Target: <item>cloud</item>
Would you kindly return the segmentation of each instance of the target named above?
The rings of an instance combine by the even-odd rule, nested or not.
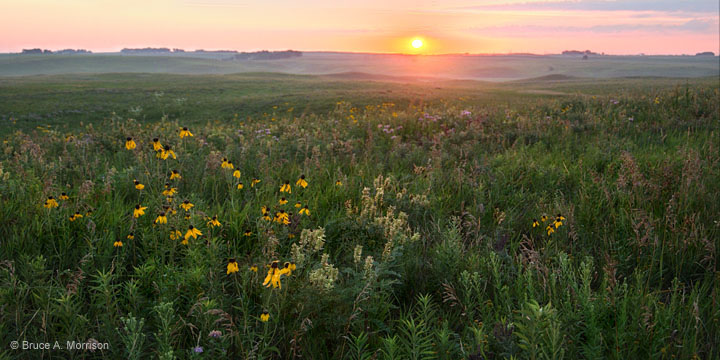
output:
[[[456,8],[458,10],[495,10],[510,11],[525,10],[548,11],[566,10],[567,11],[647,11],[680,12],[710,13],[717,14],[719,10],[718,0],[625,0],[621,1],[599,0],[578,0],[576,1],[543,1],[521,2],[511,2],[471,6]]]
[[[694,19],[681,24],[635,24],[631,23],[608,25],[576,26],[556,26],[534,25],[509,25],[482,27],[476,27],[467,30],[477,33],[500,35],[507,35],[516,34],[520,35],[537,34],[578,33],[578,32],[593,33],[605,33],[603,34],[630,32],[663,33],[711,33],[718,29],[719,24],[717,20],[704,20]]]

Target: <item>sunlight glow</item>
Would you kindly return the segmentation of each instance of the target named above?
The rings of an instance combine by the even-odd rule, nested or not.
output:
[[[414,39],[411,44],[413,48],[418,49],[422,47],[423,45],[423,41],[420,39]]]

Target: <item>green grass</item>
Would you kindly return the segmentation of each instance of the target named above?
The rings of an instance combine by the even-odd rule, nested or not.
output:
[[[717,358],[720,337],[719,284],[720,193],[719,88],[716,79],[531,80],[517,83],[365,81],[344,78],[261,74],[210,76],[111,74],[6,78],[0,80],[1,147],[0,169],[0,341],[55,342],[96,340],[111,347],[101,351],[23,351],[0,348],[1,358],[300,358],[312,359],[605,358]],[[298,269],[280,279],[281,288],[262,287],[269,262],[293,262]],[[262,205],[291,212],[289,225],[262,220]],[[155,136],[175,150],[178,159],[157,159],[149,141]],[[172,228],[185,232],[191,223],[204,233],[186,245],[170,237]],[[64,192],[70,196],[53,209],[42,207],[47,198]],[[176,209],[165,224],[152,224],[165,205]],[[178,190],[171,204],[162,193],[166,183]],[[565,218],[550,236],[546,229],[558,213]],[[186,199],[194,204],[186,220],[178,204]],[[231,160],[240,177],[221,167],[223,157]],[[226,274],[229,258],[237,260],[239,273]],[[144,217],[132,217],[136,204],[148,206]],[[178,132],[187,125],[195,136],[180,140]],[[305,190],[294,184],[303,173],[310,184]],[[299,215],[296,201],[308,206],[311,216]],[[215,214],[223,226],[211,228],[206,219]],[[135,150],[124,149],[128,135],[138,143]],[[285,179],[291,182],[292,193],[278,192]],[[168,173],[176,168],[183,179],[169,180]],[[134,178],[146,186],[136,191]],[[75,211],[85,216],[70,222]],[[259,321],[264,310],[270,321]]]

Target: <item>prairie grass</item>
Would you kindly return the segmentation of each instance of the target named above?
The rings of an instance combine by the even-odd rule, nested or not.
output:
[[[473,101],[477,93],[461,87],[428,101],[413,101],[410,95],[396,103],[381,98],[335,101],[323,94],[321,107],[297,111],[299,105],[280,102],[240,116],[214,109],[222,116],[202,118],[204,104],[182,116],[146,105],[144,120],[119,111],[92,121],[61,126],[5,126],[0,165],[0,358],[173,358],[438,359],[717,358],[720,339],[719,273],[720,205],[720,95],[717,83],[700,82],[683,85],[558,96],[525,94],[518,100],[500,100],[516,94],[499,85],[491,100]],[[108,351],[18,351],[5,346],[14,340],[36,342],[74,341],[110,343]],[[278,287],[262,285],[273,260],[291,263],[296,269],[278,278]],[[178,158],[158,158],[151,139],[170,146]],[[184,236],[191,224],[203,233],[196,238]],[[147,207],[143,216],[132,216],[137,204]],[[179,138],[181,127],[188,127],[194,136]],[[288,225],[276,220],[281,210],[288,215]],[[238,272],[229,271],[230,258],[238,264]],[[195,206],[186,211],[179,206],[186,200]],[[59,206],[45,208],[49,195]],[[164,212],[168,223],[153,223]],[[126,150],[128,136],[138,145]],[[292,192],[279,192],[287,180]],[[178,192],[172,196],[162,194],[170,187]],[[113,102],[96,105],[112,110]],[[182,178],[169,180],[174,169]],[[297,185],[303,174],[308,187]],[[213,215],[221,225],[210,226]]]

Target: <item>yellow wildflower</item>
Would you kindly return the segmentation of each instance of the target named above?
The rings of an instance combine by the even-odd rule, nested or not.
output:
[[[136,218],[138,218],[146,213],[143,211],[148,207],[144,207],[139,204],[138,204],[133,211],[133,216]]]
[[[195,136],[189,131],[190,130],[186,127],[182,127],[179,134],[180,138],[189,137]]]
[[[133,137],[127,137],[126,139],[125,146],[127,150],[132,150],[136,148],[136,144],[132,138]]]

